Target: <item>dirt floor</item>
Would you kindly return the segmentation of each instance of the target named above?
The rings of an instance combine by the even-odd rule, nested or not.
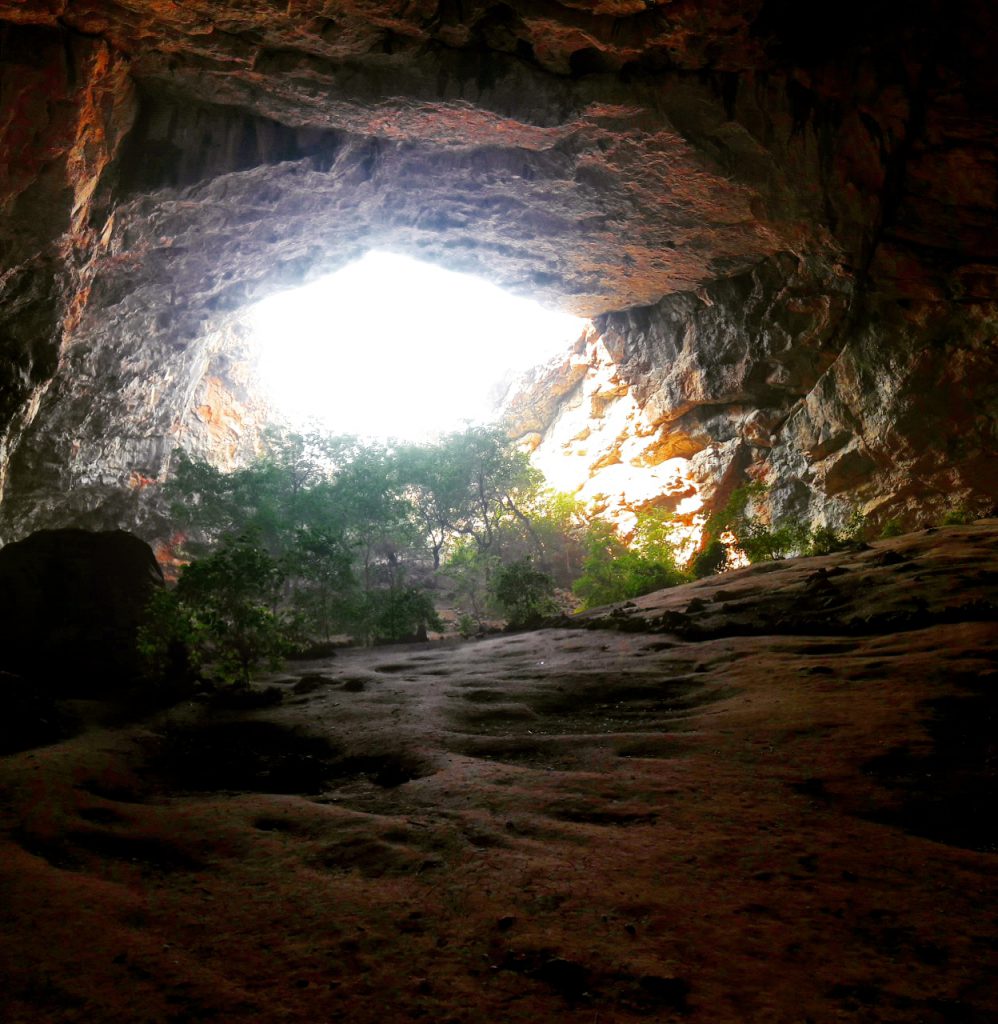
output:
[[[418,646],[344,651],[327,660],[294,665],[269,680],[284,696],[276,707],[237,711],[194,700],[139,722],[117,723],[106,705],[78,705],[91,727],[75,739],[0,758],[0,1020],[6,1022],[535,1022],[909,1022],[975,1024],[998,1021],[998,800],[996,796],[998,520],[883,541],[857,553],[756,566],[583,617],[574,627]]]

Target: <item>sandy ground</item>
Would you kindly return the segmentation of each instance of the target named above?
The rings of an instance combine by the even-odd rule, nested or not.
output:
[[[193,701],[145,720],[116,724],[107,706],[80,705],[91,726],[73,740],[0,758],[0,1013],[3,1022],[580,1022],[909,1022],[975,1024],[998,1021],[998,802],[996,792],[998,521],[879,542],[863,552],[754,567],[584,617],[579,627],[418,646],[347,651],[270,678],[285,695],[279,707],[235,713]]]

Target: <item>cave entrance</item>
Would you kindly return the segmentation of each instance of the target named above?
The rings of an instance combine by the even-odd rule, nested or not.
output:
[[[497,393],[506,379],[567,349],[583,332],[587,321],[508,293],[483,280],[394,253],[372,250],[359,260],[312,283],[268,297],[246,312],[260,381],[277,416],[297,427],[313,426],[332,433],[348,433],[364,437],[421,440],[470,422],[492,419]]]

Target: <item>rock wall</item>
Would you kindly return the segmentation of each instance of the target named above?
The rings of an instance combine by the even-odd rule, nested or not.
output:
[[[951,508],[987,513],[998,496],[995,456],[998,445],[998,346],[994,345],[995,306],[954,307],[948,303],[923,304],[914,309],[857,295],[854,280],[784,253],[748,272],[692,293],[670,296],[656,305],[602,317],[569,357],[541,367],[513,384],[503,403],[509,431],[533,451],[533,459],[557,488],[572,492],[628,529],[634,511],[663,505],[691,522],[725,501],[734,487],[758,479],[770,487],[764,514],[838,526],[856,510],[878,523],[894,517],[909,525],[936,520]]]
[[[984,0],[953,6],[920,0],[900,17],[890,2],[796,5],[779,0],[603,0],[593,5],[473,2],[461,5],[231,2],[93,4],[86,0],[0,1],[0,542],[42,525],[84,524],[157,530],[142,495],[168,472],[170,450],[183,435],[229,459],[249,442],[220,434],[203,408],[249,409],[244,383],[218,372],[240,308],[270,292],[333,270],[376,245],[467,270],[599,320],[596,339],[550,379],[575,407],[597,412],[586,443],[600,461],[646,470],[641,487],[676,494],[671,476],[649,472],[669,458],[687,458],[705,494],[735,466],[774,481],[774,509],[832,518],[848,503],[913,515],[953,499],[984,503],[994,498],[994,352],[998,130],[995,12]],[[552,451],[571,440],[568,405],[548,394],[523,422]]]
[[[8,474],[11,455],[25,429],[32,423],[87,302],[90,252],[98,242],[90,223],[107,170],[114,160],[135,116],[136,102],[126,60],[103,41],[41,29],[0,25],[0,151],[6,155],[0,167],[0,416],[0,497]]]

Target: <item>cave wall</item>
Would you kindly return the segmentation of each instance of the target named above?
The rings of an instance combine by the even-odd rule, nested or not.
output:
[[[469,4],[226,3],[219,0],[182,4],[0,1],[0,485],[0,542],[59,521],[160,529],[145,500],[180,437],[229,457],[233,436],[197,426],[205,406],[248,409],[243,383],[220,372],[240,308],[269,292],[329,272],[375,245],[448,264],[596,318],[595,334],[561,370],[546,373],[554,392],[528,387],[516,415],[552,452],[569,439],[569,409],[598,402],[596,461],[652,467],[669,452],[692,459],[707,494],[737,471],[773,481],[774,509],[833,519],[849,503],[916,516],[951,500],[994,501],[996,194],[995,16],[987,3],[817,3],[804,11],[781,0]],[[248,410],[247,431],[263,412]]]
[[[994,505],[998,360],[992,304],[896,303],[856,295],[856,279],[784,252],[748,271],[692,292],[670,295],[656,305],[601,316],[571,354],[532,371],[512,385],[502,407],[510,432],[532,450],[534,460],[560,488],[569,491],[628,526],[630,513],[658,505],[679,511],[688,521],[725,501],[734,487],[756,479],[770,486],[763,513],[838,527],[858,511],[876,525],[895,518],[908,525],[936,521],[954,507],[984,514]],[[706,507],[683,501],[696,493]]]

